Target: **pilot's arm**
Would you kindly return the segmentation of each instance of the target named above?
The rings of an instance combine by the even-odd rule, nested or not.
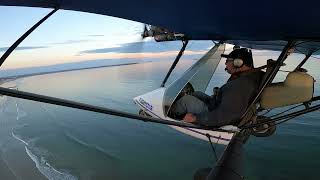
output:
[[[205,103],[206,103],[206,104],[209,108],[210,109],[214,109],[217,103],[215,95],[210,96],[205,93],[204,93],[200,91],[196,91],[192,93],[192,96],[196,97]]]
[[[230,124],[235,120],[239,119],[245,111],[247,106],[254,91],[254,87],[250,81],[239,81],[226,85],[223,89],[221,102],[218,107],[209,112],[205,112],[200,114],[192,114],[188,113],[184,118],[184,121],[187,122],[196,123],[201,125],[208,126],[218,127]]]

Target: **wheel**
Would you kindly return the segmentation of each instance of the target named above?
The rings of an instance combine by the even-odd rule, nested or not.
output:
[[[276,130],[276,127],[275,122],[269,122],[265,123],[260,125],[260,126],[253,128],[252,129],[252,135],[256,136],[257,137],[266,137],[270,136],[274,134]],[[257,119],[257,123],[263,123],[264,121],[268,121],[269,119],[265,117],[262,118],[264,119]],[[260,116],[259,118],[261,118]]]

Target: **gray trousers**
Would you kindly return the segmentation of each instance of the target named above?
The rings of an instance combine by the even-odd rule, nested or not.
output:
[[[196,97],[190,95],[186,95],[182,97],[177,101],[175,102],[171,108],[171,113],[174,114],[175,117],[180,117],[186,114],[186,113],[199,114],[204,112],[208,112],[208,108],[206,104],[202,101]]]

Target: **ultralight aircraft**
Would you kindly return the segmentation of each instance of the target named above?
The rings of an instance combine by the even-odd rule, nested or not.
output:
[[[250,136],[264,137],[272,135],[276,130],[277,125],[303,114],[319,110],[320,106],[314,104],[320,97],[314,97],[314,78],[302,67],[312,55],[318,55],[320,47],[320,25],[316,22],[320,18],[319,9],[320,2],[312,0],[307,0],[302,3],[296,3],[287,0],[281,1],[272,0],[263,2],[259,1],[224,1],[202,0],[196,2],[177,0],[153,2],[144,0],[128,1],[117,0],[101,1],[95,0],[91,1],[53,0],[40,1],[34,0],[0,0],[0,6],[22,6],[54,9],[21,36],[3,55],[0,59],[1,66],[10,54],[28,35],[53,14],[60,9],[86,12],[117,17],[145,23],[145,27],[141,37],[152,37],[157,41],[182,41],[182,47],[159,89],[133,99],[140,108],[139,115],[67,100],[0,87],[0,94],[20,98],[117,116],[125,117],[138,120],[169,125],[182,132],[208,141],[212,144],[212,140],[228,145],[216,165],[206,174],[205,179],[244,179],[242,167],[243,155],[243,146]],[[221,127],[209,127],[183,122],[170,116],[170,108],[182,92],[187,94],[194,91],[205,91],[212,76],[221,59],[221,55],[224,51],[226,43],[252,49],[282,51],[277,60],[268,60],[267,64],[259,68],[266,72],[256,96],[246,108],[246,110],[236,123]],[[170,85],[165,83],[181,57],[190,40],[211,40],[214,46],[179,78]],[[284,62],[292,52],[303,54],[306,56],[295,69],[289,73],[284,82],[272,83],[281,66],[284,66]],[[275,116],[269,117],[261,114],[261,112],[290,105],[304,106],[303,109],[288,113],[287,110]]]

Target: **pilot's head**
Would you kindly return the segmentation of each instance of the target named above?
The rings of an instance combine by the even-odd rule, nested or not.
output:
[[[229,54],[223,54],[220,56],[227,58],[225,65],[226,65],[226,69],[225,69],[228,73],[233,74],[238,73],[249,70],[255,67],[253,65],[252,51],[245,48],[236,48]]]

